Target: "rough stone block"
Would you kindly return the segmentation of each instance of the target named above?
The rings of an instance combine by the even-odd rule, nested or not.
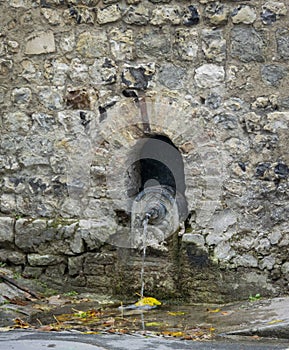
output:
[[[8,217],[0,217],[0,244],[8,243],[12,243],[14,240],[14,227],[15,219]]]
[[[149,14],[149,9],[144,6],[141,3],[139,6],[133,7],[132,6],[128,8],[125,14],[123,19],[125,23],[129,24],[142,25],[146,25],[148,22],[150,17]]]
[[[255,9],[253,7],[246,5],[241,5],[234,9],[232,13],[232,22],[235,24],[243,23],[246,24],[253,24],[257,17]]]
[[[104,24],[118,21],[121,17],[122,14],[120,9],[118,5],[116,4],[104,8],[102,9],[98,9],[97,14],[97,22],[100,24]]]
[[[182,236],[182,242],[185,243],[192,243],[198,246],[203,246],[205,245],[205,241],[204,236],[200,234],[186,233]]]
[[[225,76],[225,72],[224,67],[212,64],[205,64],[195,70],[195,80],[197,84],[200,88],[209,88],[214,87],[220,85],[224,82]]]
[[[253,61],[262,62],[265,60],[265,55],[264,53],[266,42],[260,33],[254,29],[250,27],[233,27],[231,34],[231,52],[232,56],[239,59],[244,62],[249,62]]]
[[[76,51],[82,56],[86,58],[99,58],[108,54],[108,42],[107,37],[104,31],[100,31],[98,32],[84,32],[79,35],[76,45]]]
[[[22,253],[17,251],[12,251],[7,249],[1,249],[0,252],[0,261],[3,262],[8,262],[17,265],[21,265],[26,263],[26,255]]]
[[[234,258],[234,263],[236,266],[251,267],[257,267],[258,265],[258,261],[253,255],[249,254],[245,254],[243,255],[239,255]]]
[[[134,57],[135,48],[134,39],[134,32],[130,29],[122,30],[115,28],[113,28],[109,33],[109,37],[110,41],[111,51],[115,60],[120,61],[128,60],[132,60]]]
[[[48,31],[32,35],[32,36],[28,37],[26,45],[25,54],[30,55],[36,55],[55,52],[56,48],[55,47],[54,35],[52,31]]]
[[[31,253],[33,254],[28,254],[27,259],[28,257],[28,262],[30,265],[31,266],[44,266],[55,265],[59,264],[64,261],[64,257],[56,255],[48,254],[44,255],[36,254]]]
[[[223,36],[223,31],[219,30],[207,29],[203,29],[202,32],[202,50],[207,60],[213,62],[223,62],[226,58],[226,50],[227,48],[226,41]]]
[[[164,57],[168,57],[171,53],[171,46],[170,35],[165,28],[163,29],[155,29],[149,28],[140,33],[136,40],[136,52],[138,57],[142,58],[146,58],[157,57],[157,58]]]
[[[8,131],[12,132],[16,132],[21,135],[25,134],[30,130],[32,123],[31,119],[26,113],[19,111],[15,112],[11,112],[3,115],[3,122],[4,126]]]
[[[23,273],[22,272],[23,277],[30,278],[38,279],[42,274],[44,270],[44,268],[43,267],[39,267],[25,266]]]
[[[68,259],[68,272],[70,276],[72,276],[79,275],[83,273],[83,265],[85,257],[84,255],[80,255],[82,256],[70,257]]]
[[[227,23],[229,15],[229,7],[219,2],[213,2],[212,4],[208,4],[205,9],[205,15],[206,19],[211,23],[209,24],[220,26],[218,25],[223,25]]]
[[[25,252],[34,252],[40,244],[46,240],[44,233],[46,229],[47,224],[46,220],[40,220],[42,219],[32,221],[27,219],[20,219],[16,221],[15,230],[15,242],[16,246]]]
[[[286,76],[288,72],[287,68],[275,64],[271,64],[269,65],[264,65],[261,69],[261,76],[264,82],[271,85],[275,87],[279,86],[281,82]]]
[[[102,243],[108,241],[111,236],[115,234],[117,227],[114,218],[110,220],[103,221],[93,220],[79,220],[79,227],[76,233],[80,234],[83,240],[88,248],[88,250],[92,250],[101,247]]]
[[[176,30],[173,45],[173,51],[177,58],[184,60],[190,61],[194,61],[197,59],[198,51],[198,42],[199,38],[197,30],[193,30],[185,28],[178,28]]]
[[[186,75],[186,72],[184,68],[168,63],[163,65],[160,69],[159,74],[159,79],[160,83],[167,87],[167,88],[175,90],[180,89],[183,87],[184,83],[183,81]]]
[[[172,7],[166,6],[157,6],[152,12],[152,17],[150,22],[154,25],[164,25],[165,23],[169,23],[175,25],[177,25],[181,23],[181,10],[179,6]]]

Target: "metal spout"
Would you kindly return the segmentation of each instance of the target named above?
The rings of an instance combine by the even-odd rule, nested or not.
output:
[[[148,232],[147,239],[148,245],[155,246],[161,242],[167,237],[178,229],[179,225],[179,219],[177,203],[176,202],[173,189],[168,186],[153,186],[144,189],[143,191],[138,194],[133,203],[132,210],[132,231],[134,234],[133,241],[133,245],[139,247],[142,241],[141,235],[144,224],[148,226]]]

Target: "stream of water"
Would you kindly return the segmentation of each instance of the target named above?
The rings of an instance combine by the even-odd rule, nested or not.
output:
[[[143,248],[142,262],[140,278],[141,278],[141,290],[140,292],[141,300],[144,296],[144,289],[145,283],[144,279],[145,261],[146,256],[147,238],[147,231],[149,218],[147,216],[143,222],[143,234],[142,238],[143,244],[142,250]]]

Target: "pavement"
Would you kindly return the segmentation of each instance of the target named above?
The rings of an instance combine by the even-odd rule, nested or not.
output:
[[[175,306],[163,303],[161,307],[149,312],[145,315],[146,321],[162,321],[191,326],[199,325],[208,328],[215,328],[213,339],[201,340],[184,340],[172,337],[168,338],[154,335],[154,332],[147,332],[145,336],[137,332],[130,334],[110,334],[102,332],[95,334],[84,334],[76,330],[53,332],[44,332],[37,329],[37,322],[31,319],[44,321],[49,319],[47,317],[70,312],[73,307],[73,303],[77,301],[77,310],[88,310],[92,307],[97,308],[110,303],[114,304],[116,300],[108,300],[106,295],[102,297],[92,295],[78,296],[73,299],[62,296],[54,296],[40,300],[30,299],[26,292],[19,293],[19,289],[0,282],[0,302],[3,298],[0,308],[0,350],[38,350],[51,348],[57,350],[125,350],[129,349],[144,350],[194,349],[211,350],[265,350],[274,349],[289,350],[289,296],[274,298],[263,298],[220,305],[179,305]],[[15,330],[13,325],[18,317],[34,327],[27,329]],[[182,315],[179,319],[175,316],[168,317],[169,312],[173,313],[176,311]],[[45,310],[50,309],[50,316]],[[10,302],[6,302],[8,295]]]
[[[86,335],[68,332],[52,333],[21,331],[13,331],[0,334],[0,350],[39,350],[43,349],[64,350],[157,350],[212,350],[270,350],[274,349],[285,350],[289,350],[289,341],[279,340],[256,340],[250,341],[242,339],[221,339],[213,341],[199,342],[191,341],[171,340],[153,337],[148,338],[138,335],[124,335],[108,334]]]

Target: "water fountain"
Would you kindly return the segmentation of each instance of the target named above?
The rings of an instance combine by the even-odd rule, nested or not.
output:
[[[182,156],[179,151],[169,139],[162,135],[154,135],[143,142],[138,154],[139,163],[134,163],[135,168],[139,170],[139,178],[135,179],[134,184],[138,184],[140,188],[135,188],[136,195],[132,203],[131,212],[131,224],[130,247],[142,250],[141,281],[141,299],[144,295],[144,273],[147,247],[152,247],[158,250],[166,250],[164,243],[167,238],[179,229],[181,223],[186,219],[187,213],[187,204],[184,193],[185,191],[185,186]]]
[[[146,187],[142,192],[140,192],[133,202],[132,211],[132,233],[131,238],[133,247],[143,248],[146,246],[151,246],[157,248],[161,248],[162,244],[167,237],[178,229],[179,225],[179,212],[177,203],[174,196],[173,189],[167,186],[159,186]]]

